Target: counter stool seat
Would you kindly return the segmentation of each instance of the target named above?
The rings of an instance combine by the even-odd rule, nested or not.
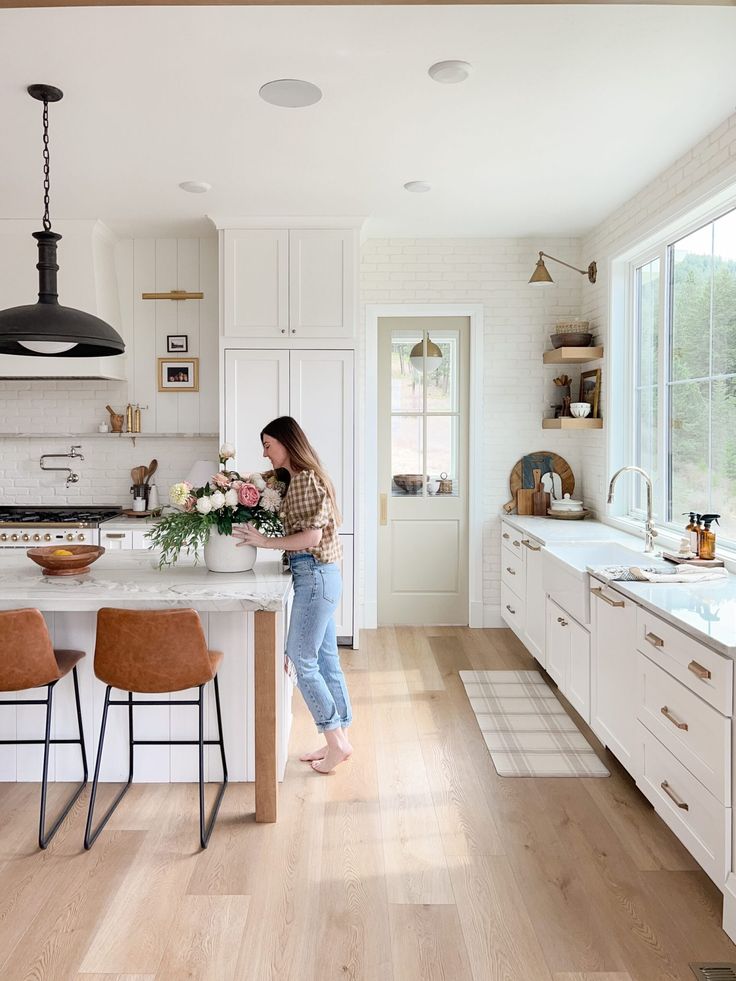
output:
[[[54,649],[43,616],[38,609],[26,608],[0,612],[0,692],[14,692],[46,687],[46,699],[3,700],[0,705],[46,705],[45,735],[43,739],[1,739],[0,745],[44,745],[38,843],[40,848],[45,849],[85,787],[88,777],[88,771],[81,711],[77,665],[86,654],[82,650]],[[58,744],[80,744],[84,778],[49,831],[45,830],[47,788],[50,746]],[[78,727],[78,738],[51,738],[52,699],[55,685],[71,672],[73,679]]]
[[[90,849],[133,782],[134,770],[134,747],[141,745],[197,745],[199,752],[199,790],[200,842],[202,849],[207,847],[228,781],[217,672],[223,659],[222,652],[209,650],[198,614],[192,609],[159,610],[155,611],[103,608],[98,611],[94,667],[95,675],[107,685],[84,843],[86,849]],[[129,773],[127,781],[93,831],[93,819],[109,705],[128,706]],[[156,705],[197,705],[199,722],[197,740],[138,740],[134,738],[133,708]],[[223,779],[213,806],[209,822],[205,823],[204,778],[204,748],[208,745],[219,745],[223,774]],[[215,740],[204,739],[204,685],[213,681],[219,737]],[[134,700],[133,693],[169,694],[191,689],[198,688],[198,699]],[[111,699],[112,688],[127,692],[127,699]]]

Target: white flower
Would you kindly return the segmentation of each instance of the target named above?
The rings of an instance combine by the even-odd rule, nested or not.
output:
[[[281,495],[273,488],[267,488],[263,491],[260,504],[266,510],[273,512],[277,511],[281,504]]]
[[[180,482],[171,486],[169,493],[169,497],[172,504],[182,507],[189,496],[190,490],[190,485],[186,482]]]
[[[211,498],[207,496],[203,496],[196,500],[196,509],[200,514],[207,515],[212,509],[212,503]]]
[[[227,460],[235,457],[235,449],[232,444],[228,443],[223,443],[219,451],[219,457],[221,462],[225,462]]]
[[[263,491],[266,487],[266,483],[259,473],[255,473],[250,475],[249,481],[254,484],[259,491]]]
[[[220,491],[214,491],[210,496],[209,500],[210,500],[212,509],[217,510],[221,509],[225,504],[225,495]]]
[[[238,506],[238,497],[237,490],[232,488],[226,492],[224,496],[224,501],[226,506],[234,508]]]

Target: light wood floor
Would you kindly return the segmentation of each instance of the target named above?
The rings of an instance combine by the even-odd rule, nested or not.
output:
[[[496,775],[458,678],[459,668],[532,668],[532,660],[508,630],[386,628],[361,634],[362,650],[345,654],[355,711],[354,758],[332,777],[317,776],[295,757],[316,740],[298,693],[291,759],[282,791],[278,825],[254,824],[252,786],[230,786],[208,851],[198,851],[196,789],[189,785],[135,786],[90,854],[81,849],[86,794],[47,852],[35,850],[38,785],[0,785],[0,980],[7,981],[178,981],[182,979],[297,981],[649,981],[691,981],[690,960],[736,961],[736,950],[720,928],[721,895],[606,752],[611,779],[502,779]]]

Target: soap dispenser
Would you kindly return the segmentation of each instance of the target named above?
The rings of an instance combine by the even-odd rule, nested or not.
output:
[[[709,560],[715,559],[715,552],[716,536],[715,532],[711,530],[711,525],[714,521],[718,524],[720,515],[716,514],[704,514],[702,517],[704,525],[701,535],[699,558]]]
[[[696,516],[696,512],[683,512],[683,514],[689,514],[690,521],[687,525],[685,530],[689,540],[691,553],[695,556],[698,556],[699,548],[699,542],[698,525],[695,520]]]

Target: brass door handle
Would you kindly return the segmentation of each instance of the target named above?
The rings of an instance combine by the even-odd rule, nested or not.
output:
[[[678,797],[670,787],[667,781],[662,781],[660,785],[662,790],[671,798],[678,808],[685,810],[689,810],[689,805]]]
[[[688,724],[683,722],[678,721],[670,712],[666,705],[662,706],[660,710],[662,715],[663,715],[679,729],[684,731],[688,731]]]
[[[650,631],[645,634],[645,639],[653,646],[659,648],[664,647],[664,640],[659,637]]]
[[[380,495],[380,525],[387,525],[388,521],[387,516],[387,498],[388,496],[385,492]]]
[[[688,665],[688,669],[693,673],[701,680],[709,680],[712,676],[711,671],[702,666],[697,662],[693,660]]]
[[[622,600],[613,600],[606,596],[601,588],[591,588],[591,593],[612,607],[625,607],[625,602]]]

